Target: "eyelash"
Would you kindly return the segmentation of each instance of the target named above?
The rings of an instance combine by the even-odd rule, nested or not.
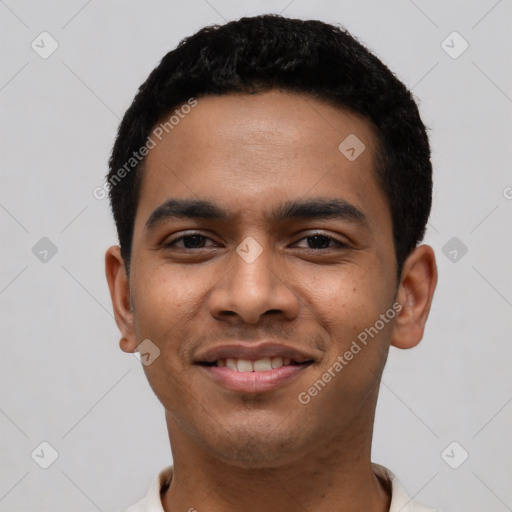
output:
[[[315,249],[313,248],[306,248],[313,251],[325,251],[335,249],[341,250],[346,249],[350,246],[349,245],[329,235],[320,232],[316,232],[308,235],[298,240],[298,242],[305,240],[309,238],[318,237],[322,237],[328,239],[329,242],[334,242],[338,247],[331,247]],[[198,236],[207,239],[211,240],[212,239],[198,232],[193,232],[176,238],[163,245],[163,248],[167,249],[171,249],[176,247],[176,243],[185,239]],[[192,251],[206,249],[206,247],[192,248],[180,247],[179,249],[187,251]]]

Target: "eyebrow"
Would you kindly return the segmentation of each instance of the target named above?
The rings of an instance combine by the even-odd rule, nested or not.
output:
[[[275,223],[281,223],[293,219],[331,219],[355,222],[365,227],[369,228],[369,222],[364,213],[353,205],[342,199],[313,198],[306,200],[290,200],[277,205],[264,218]],[[149,232],[165,221],[177,219],[204,219],[228,221],[233,221],[235,217],[226,210],[208,200],[184,199],[172,198],[167,200],[152,212],[146,223],[146,228]]]

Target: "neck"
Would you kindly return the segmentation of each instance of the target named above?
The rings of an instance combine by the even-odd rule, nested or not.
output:
[[[178,510],[205,512],[257,512],[270,509],[274,512],[287,512],[291,509],[319,512],[335,511],[344,512],[384,512],[389,510],[390,493],[373,472],[370,460],[374,407],[369,418],[365,412],[343,432],[322,440],[311,444],[311,448],[300,455],[289,455],[261,467],[250,467],[211,453],[193,439],[167,413],[167,420],[171,442],[174,469],[171,484],[162,497],[162,503],[166,512]]]

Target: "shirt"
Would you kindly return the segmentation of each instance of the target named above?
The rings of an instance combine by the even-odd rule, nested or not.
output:
[[[436,512],[436,509],[430,507],[410,498],[395,475],[389,470],[383,466],[372,463],[372,468],[378,477],[388,481],[391,487],[392,497],[389,512]],[[147,495],[144,499],[128,508],[123,512],[164,512],[161,500],[161,492],[167,488],[172,476],[173,466],[168,466],[161,471],[154,477]]]

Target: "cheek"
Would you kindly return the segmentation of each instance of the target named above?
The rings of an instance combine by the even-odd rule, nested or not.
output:
[[[179,271],[170,272],[168,267],[161,265],[147,270],[140,274],[143,278],[133,284],[135,309],[134,326],[138,344],[147,339],[154,343],[156,352],[159,356],[149,365],[143,367],[151,386],[157,395],[165,401],[170,399],[166,390],[174,390],[174,394],[184,392],[180,388],[180,383],[183,379],[182,374],[186,369],[190,356],[191,345],[190,332],[195,323],[201,302],[201,295],[203,291],[199,283],[194,284]]]
[[[325,329],[329,342],[325,359],[322,363],[322,371],[326,371],[339,361],[343,368],[331,369],[336,375],[343,374],[347,380],[347,385],[357,385],[358,381],[364,386],[366,381],[361,375],[361,371],[368,374],[368,379],[372,379],[371,374],[379,374],[385,362],[396,312],[392,307],[392,297],[388,286],[378,286],[379,280],[371,278],[371,273],[364,276],[355,270],[337,279],[315,279],[315,292],[310,294],[311,302],[316,305],[314,313],[320,325]]]
[[[150,332],[158,338],[175,328],[177,329],[193,315],[202,292],[201,283],[190,279],[184,273],[176,269],[171,272],[165,264],[141,270],[140,275],[145,277],[136,280],[133,284],[133,291],[138,329],[137,336],[149,337]]]
[[[378,271],[373,272],[366,267],[353,265],[349,268],[339,267],[332,272],[314,275],[312,279],[307,282],[303,282],[303,292],[307,292],[308,300],[313,306],[315,316],[325,325],[335,338],[339,335],[350,334],[356,334],[361,330],[373,324],[390,305],[391,297],[390,288],[387,283],[383,282]]]
[[[148,381],[155,394],[168,410],[181,407],[185,401],[190,399],[187,387],[186,364],[189,359],[189,333],[197,307],[197,288],[179,272],[169,272],[169,268],[163,265],[145,269],[141,275],[145,276],[138,283],[134,283],[135,319],[135,331],[138,342],[148,339],[155,344],[158,355],[151,364],[142,366]]]
[[[395,312],[384,296],[369,288],[365,290],[360,286],[350,286],[334,287],[331,282],[328,294],[323,290],[318,304],[323,304],[322,310],[318,314],[329,338],[328,349],[314,377],[299,397],[300,404],[310,400],[309,414],[327,414],[333,423],[339,427],[350,418],[353,418],[370,397],[374,396],[374,392],[382,374],[387,357]],[[381,320],[381,315],[389,311],[386,321]]]

